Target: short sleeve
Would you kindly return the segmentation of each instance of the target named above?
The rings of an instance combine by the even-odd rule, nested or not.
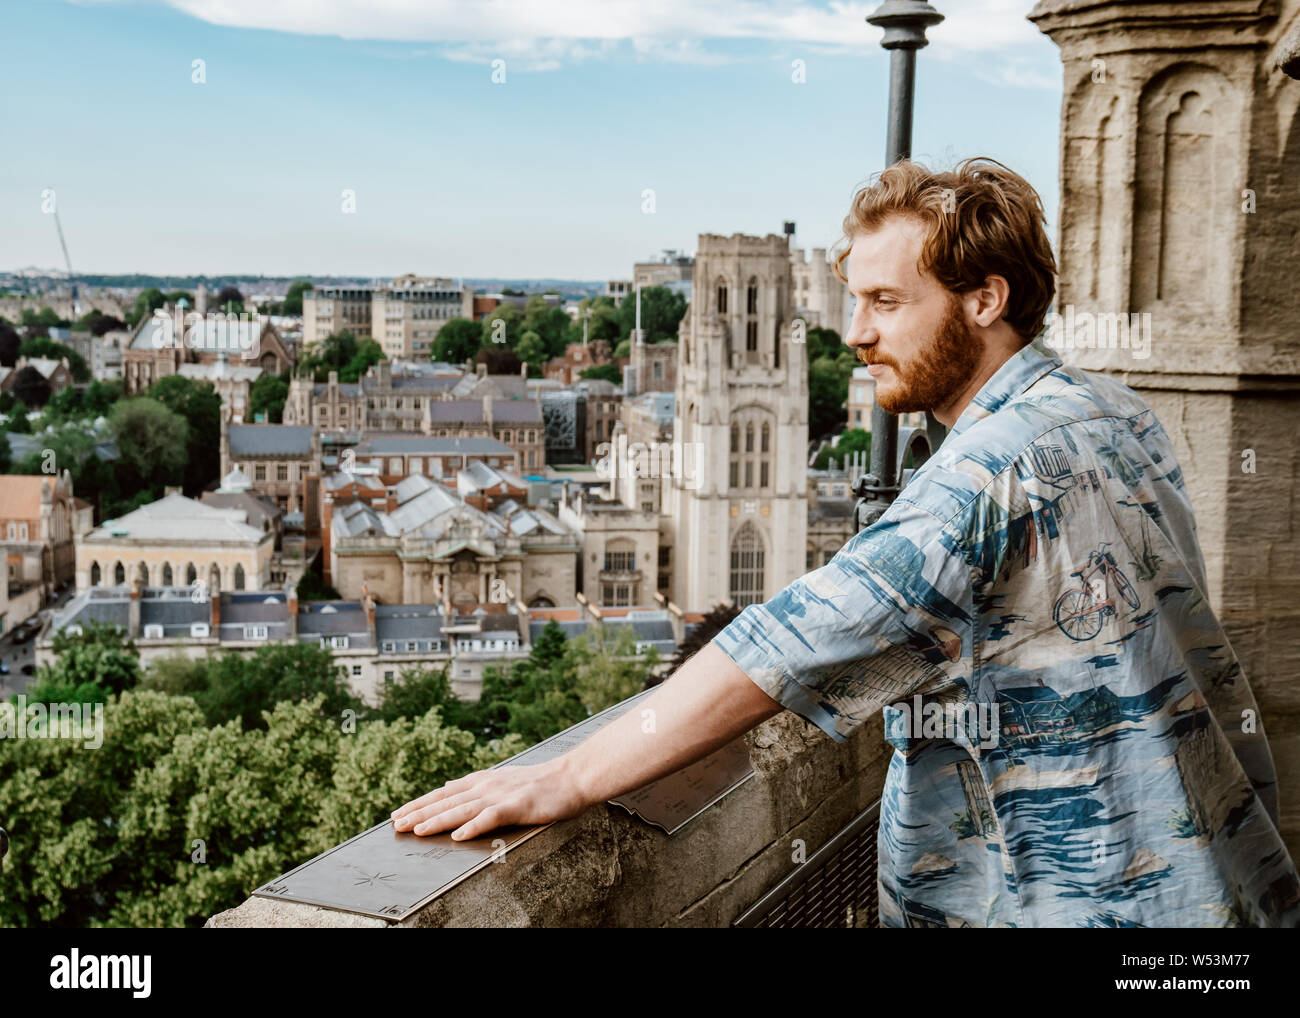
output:
[[[765,603],[747,606],[713,641],[771,698],[841,742],[882,707],[947,677],[945,668],[971,656],[972,574],[955,529],[915,504],[899,500],[872,526],[857,533],[828,563],[796,580]]]

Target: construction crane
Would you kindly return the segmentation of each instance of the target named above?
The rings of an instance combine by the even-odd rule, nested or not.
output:
[[[74,320],[80,317],[79,295],[69,255],[56,206],[53,211],[54,219],[59,240],[65,261],[70,289],[73,315]]]

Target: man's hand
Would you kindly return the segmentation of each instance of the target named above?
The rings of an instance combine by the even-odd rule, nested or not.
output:
[[[453,840],[479,837],[497,827],[514,824],[539,824],[577,816],[590,806],[632,791],[703,758],[785,708],[761,689],[712,642],[695,654],[641,703],[640,709],[626,712],[567,753],[543,764],[507,766],[469,774],[404,805],[392,814],[395,829],[423,835],[439,833],[455,826]]]
[[[454,827],[453,840],[470,840],[502,826],[542,824],[579,815],[593,803],[585,800],[572,779],[569,768],[562,757],[542,764],[506,766],[471,773],[405,804],[392,813],[395,830],[430,836]]]

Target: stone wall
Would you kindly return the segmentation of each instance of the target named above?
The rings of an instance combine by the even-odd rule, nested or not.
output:
[[[1067,362],[1113,375],[1142,394],[1170,435],[1195,512],[1211,600],[1256,695],[1278,772],[1281,832],[1293,857],[1300,858],[1300,543],[1297,539],[1300,412],[1300,143],[1300,86],[1279,67],[1285,33],[1300,24],[1300,0],[1214,0],[1144,4],[1102,0],[1041,0],[1029,17],[1060,46],[1063,69],[1058,315],[1089,314],[1127,323],[1128,333],[1111,333],[1058,350]]]
[[[864,809],[879,799],[892,749],[883,740],[880,720],[868,724],[840,745],[794,715],[786,711],[746,734],[756,775],[670,837],[617,806],[601,805],[575,819],[559,822],[507,853],[502,862],[487,866],[399,924],[300,904],[256,897],[211,918],[206,927],[495,927],[502,926],[725,927],[794,869],[795,839],[803,839],[807,858]]]

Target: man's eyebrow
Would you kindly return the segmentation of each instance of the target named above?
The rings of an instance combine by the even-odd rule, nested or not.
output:
[[[907,292],[902,288],[891,286],[878,286],[865,290],[850,290],[851,295],[859,297],[873,297],[882,294],[890,294],[903,295]]]

